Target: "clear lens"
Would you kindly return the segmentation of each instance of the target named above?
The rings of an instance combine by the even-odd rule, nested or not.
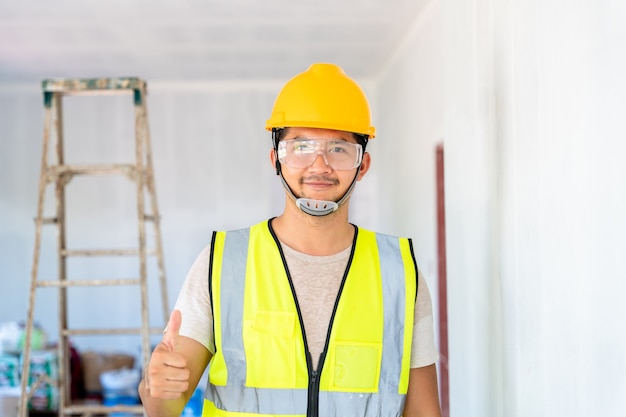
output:
[[[293,168],[300,169],[309,167],[314,163],[318,155],[322,155],[327,164],[336,170],[349,170],[359,166],[362,158],[362,148],[360,144],[351,143],[343,140],[332,140],[302,139],[295,139],[280,141],[278,147],[278,157],[280,162]]]

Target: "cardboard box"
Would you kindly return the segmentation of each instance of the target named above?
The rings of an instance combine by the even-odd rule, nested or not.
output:
[[[86,351],[81,356],[84,375],[85,390],[88,395],[98,395],[102,394],[102,386],[100,382],[100,376],[103,372],[126,368],[134,368],[135,358],[130,355],[119,353],[102,353],[91,351]]]

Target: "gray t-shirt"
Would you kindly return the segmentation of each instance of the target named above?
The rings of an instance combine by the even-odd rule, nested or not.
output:
[[[293,283],[303,319],[307,341],[315,367],[323,349],[332,312],[350,253],[351,247],[331,256],[313,256],[298,252],[282,243],[282,247]],[[199,255],[191,267],[179,294],[175,308],[182,312],[182,320],[180,334],[198,341],[214,354],[214,340],[208,284],[208,274],[210,246],[207,246]],[[418,270],[418,291],[416,304],[411,359],[411,368],[426,366],[437,362],[438,354],[434,340],[432,305],[428,287],[422,275]]]

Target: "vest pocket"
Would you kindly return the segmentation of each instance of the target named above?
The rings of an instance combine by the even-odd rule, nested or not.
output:
[[[378,391],[378,383],[380,376],[380,367],[382,356],[382,345],[378,343],[354,342],[341,342],[335,341],[330,348],[330,355],[331,367],[330,388],[334,390],[361,392],[374,392]]]
[[[253,319],[246,320],[244,332],[244,343],[246,354],[246,385],[251,387],[268,388],[289,388],[294,386],[296,379],[296,347],[295,334],[296,318],[295,313],[287,312],[257,311]],[[280,366],[275,366],[277,358],[280,358]]]

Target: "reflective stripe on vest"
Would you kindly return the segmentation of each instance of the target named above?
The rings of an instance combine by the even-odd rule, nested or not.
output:
[[[284,264],[284,257],[267,221],[249,228],[230,232],[219,232],[214,235],[211,276],[216,352],[211,361],[203,416],[231,416],[279,415],[284,416],[302,416],[307,414],[309,374],[300,317]],[[410,241],[359,229],[355,240],[351,262],[332,320],[331,334],[327,342],[320,380],[319,416],[335,416],[355,415],[371,417],[400,415],[403,409],[408,383],[416,285],[416,269]]]

